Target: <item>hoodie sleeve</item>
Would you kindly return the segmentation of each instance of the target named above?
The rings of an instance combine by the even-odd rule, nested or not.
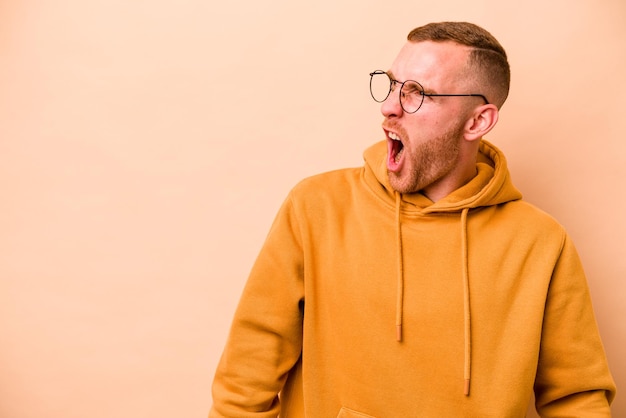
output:
[[[540,355],[535,383],[536,407],[541,417],[581,416],[588,417],[611,417],[609,406],[615,395],[615,386],[607,365],[607,361],[597,326],[587,283],[579,257],[569,237],[566,235],[562,250],[554,270],[546,302]]]
[[[209,417],[276,417],[280,411],[278,395],[286,380],[289,372],[300,357],[302,347],[303,291],[303,253],[298,231],[298,222],[289,197],[280,209],[259,255],[253,267],[237,308],[225,349],[217,369],[212,388],[213,402]]]

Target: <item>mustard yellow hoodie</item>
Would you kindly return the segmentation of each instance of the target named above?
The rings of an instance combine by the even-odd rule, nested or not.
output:
[[[523,200],[511,182],[503,154],[491,144],[482,141],[477,165],[478,175],[467,184],[435,204],[422,194],[398,195],[387,181],[385,143],[377,143],[365,152],[365,167],[333,171],[306,179],[293,189],[279,212],[253,268],[236,313],[229,338],[215,376],[210,417],[367,417],[390,418],[421,417],[524,417],[534,386],[537,408],[542,417],[610,417],[609,404],[616,393],[594,317],[588,287],[576,250],[563,228],[549,216]]]

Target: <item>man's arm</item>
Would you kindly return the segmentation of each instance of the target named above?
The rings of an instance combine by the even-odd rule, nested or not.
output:
[[[280,410],[278,395],[286,380],[289,372],[300,357],[302,344],[302,325],[304,296],[303,292],[303,255],[296,216],[289,198],[283,205],[276,218],[264,245],[254,265],[238,306],[225,349],[217,369],[213,385],[213,405],[209,414],[209,418],[226,417],[277,417]]]
[[[608,368],[607,361],[598,330],[587,283],[579,257],[569,237],[565,236],[562,252],[554,270],[546,303],[538,368],[535,383],[536,405],[537,410],[542,417],[582,416],[587,417],[611,417],[609,406],[615,395],[615,385]]]

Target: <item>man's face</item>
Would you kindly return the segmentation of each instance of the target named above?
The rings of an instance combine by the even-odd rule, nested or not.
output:
[[[416,113],[410,114],[404,112],[399,101],[399,85],[382,104],[381,111],[384,117],[383,128],[386,134],[388,145],[387,166],[390,182],[393,188],[401,193],[411,193],[422,191],[427,195],[429,189],[448,183],[458,182],[464,126],[471,113],[473,99],[462,97],[425,97],[422,106]],[[427,93],[460,94],[468,92],[463,72],[469,52],[469,48],[450,42],[408,42],[402,49],[388,72],[392,78],[399,81],[412,80],[419,82]]]

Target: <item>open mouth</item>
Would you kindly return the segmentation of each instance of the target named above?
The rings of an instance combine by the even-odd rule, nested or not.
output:
[[[396,133],[392,132],[388,132],[389,143],[388,152],[388,168],[393,171],[394,171],[399,167],[402,157],[404,150],[404,146],[400,138]]]

